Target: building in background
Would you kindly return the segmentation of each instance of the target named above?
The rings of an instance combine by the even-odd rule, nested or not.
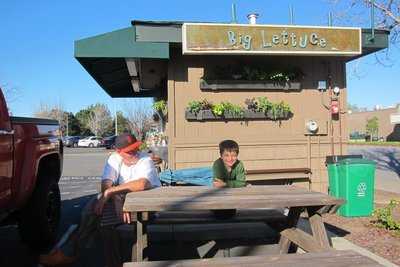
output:
[[[389,141],[400,141],[400,104],[398,104],[397,107],[376,109],[372,111],[353,112],[348,114],[348,129],[350,136],[350,140],[352,137],[363,136],[366,134],[366,128],[367,120],[377,117],[379,126],[378,131],[378,137],[384,140]]]

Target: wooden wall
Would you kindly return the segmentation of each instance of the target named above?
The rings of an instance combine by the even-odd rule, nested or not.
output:
[[[272,57],[260,56],[181,56],[181,50],[172,50],[168,70],[168,123],[167,128],[169,140],[169,166],[173,169],[206,166],[210,166],[214,160],[219,157],[218,143],[225,139],[232,139],[238,141],[240,148],[239,158],[244,162],[246,169],[295,168],[312,168],[311,178],[313,190],[327,192],[327,175],[325,165],[325,156],[331,153],[329,129],[330,125],[330,113],[321,103],[329,104],[328,92],[321,94],[317,89],[317,81],[327,79],[329,64],[334,85],[341,88],[340,100],[344,108],[346,101],[345,76],[345,65],[342,60],[332,57],[290,57],[276,56]],[[271,64],[271,66],[296,66],[301,68],[306,75],[303,81],[303,90],[298,92],[268,91],[221,91],[217,92],[201,91],[199,87],[199,80],[205,72],[210,71],[216,66],[235,63],[242,64]],[[289,103],[292,108],[294,115],[290,120],[278,122],[272,121],[251,121],[247,122],[235,121],[226,122],[222,121],[202,122],[185,120],[185,109],[190,101],[195,100],[207,99],[215,103],[223,101],[227,101],[244,106],[245,98],[265,96],[275,103],[282,100]],[[309,118],[318,121],[321,135],[315,136],[306,136],[305,123]],[[340,138],[339,121],[333,121],[334,130],[335,154],[339,154],[340,150],[339,142]],[[342,117],[342,137],[345,142],[348,136],[345,113]],[[342,152],[346,153],[346,145],[342,144]]]

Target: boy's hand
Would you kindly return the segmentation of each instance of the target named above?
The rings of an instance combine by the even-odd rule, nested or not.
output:
[[[219,179],[215,179],[213,183],[213,186],[219,188],[225,187],[226,185],[226,183]]]

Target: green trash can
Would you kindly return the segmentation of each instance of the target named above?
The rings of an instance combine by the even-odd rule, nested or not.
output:
[[[338,161],[337,166],[338,184],[337,197],[345,199],[346,203],[340,207],[338,211],[339,215],[346,217],[356,217],[369,216],[373,213],[375,169],[376,164],[374,161],[366,159],[350,158]]]
[[[352,159],[356,158],[361,159],[363,155],[336,155],[332,156],[327,156],[326,159],[326,164],[328,172],[329,184],[328,191],[329,195],[336,197],[339,197],[339,173],[338,168],[339,170],[339,166],[338,162],[345,159]]]

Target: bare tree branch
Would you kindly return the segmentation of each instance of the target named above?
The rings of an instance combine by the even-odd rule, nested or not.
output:
[[[19,88],[5,84],[1,84],[0,87],[2,90],[7,103],[9,103],[9,104],[14,102],[17,101],[20,96],[21,92],[20,92]]]
[[[126,102],[124,105],[124,109],[130,130],[135,134],[138,140],[144,140],[146,133],[150,130],[152,121],[152,112],[151,108],[147,106],[141,101],[133,101],[131,102]]]
[[[97,104],[94,106],[88,121],[88,126],[91,131],[97,136],[104,136],[104,135],[110,127],[112,124],[112,119],[110,113],[110,112],[107,107],[103,104]]]

